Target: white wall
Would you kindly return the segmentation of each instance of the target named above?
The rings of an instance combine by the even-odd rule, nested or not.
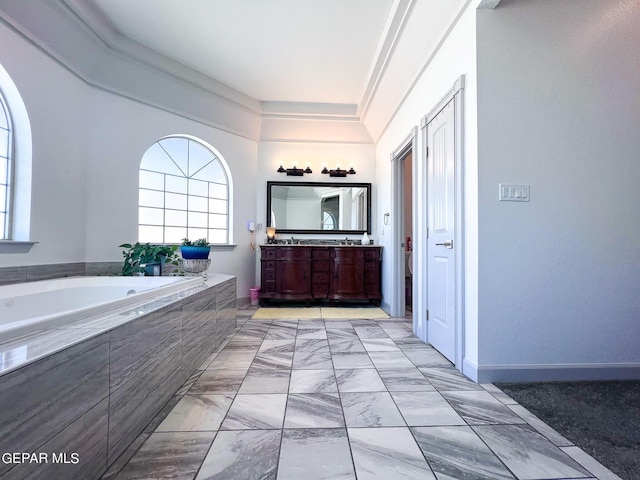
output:
[[[188,134],[203,139],[217,149],[230,167],[234,187],[233,210],[233,236],[236,249],[213,250],[211,271],[236,275],[238,279],[238,297],[247,297],[255,276],[255,263],[246,224],[255,217],[257,143],[199,122],[89,86],[0,23],[0,62],[12,77],[24,100],[31,122],[33,142],[33,165],[32,240],[39,242],[28,254],[0,254],[0,267],[71,262],[120,261],[122,257],[118,244],[137,240],[138,170],[142,155],[157,139],[169,134]]]
[[[520,0],[501,3],[497,9],[478,12],[479,244],[479,362],[485,379],[510,378],[508,369],[538,368],[537,379],[546,378],[540,367],[566,368],[562,378],[616,376],[615,367],[636,366],[636,377],[640,360],[640,216],[637,209],[640,204],[640,137],[637,132],[640,122],[640,4],[626,1],[570,0]],[[498,183],[531,184],[530,203],[498,202]]]
[[[263,229],[256,232],[257,244],[266,244],[266,181],[345,182],[372,183],[372,222],[375,229],[376,217],[376,176],[375,149],[372,143],[344,143],[336,142],[324,143],[291,141],[287,142],[263,142],[258,145],[258,157],[256,177],[256,222],[263,225]],[[349,175],[345,178],[331,178],[320,173],[325,162],[329,168],[335,168],[338,163],[344,168],[352,164],[357,173],[353,176]],[[287,176],[277,172],[280,162],[284,163],[285,168],[292,166],[295,160],[302,169],[309,163],[313,173],[298,177]],[[259,255],[259,250],[256,254],[256,284],[260,282]],[[338,235],[323,235],[323,238],[344,238],[344,234]],[[317,235],[300,235],[295,238],[318,238]]]
[[[138,171],[141,159],[145,152],[155,141],[169,134],[187,134],[202,139],[217,149],[229,166],[233,183],[233,241],[238,245],[234,251],[213,249],[211,255],[212,265],[209,271],[238,275],[238,295],[246,298],[254,276],[250,239],[246,223],[254,217],[255,201],[255,189],[252,184],[255,180],[257,146],[255,142],[227,133],[188,119],[142,105],[114,95],[98,91],[93,95],[87,121],[92,126],[88,133],[87,178],[86,206],[89,213],[87,220],[87,261],[101,261],[114,260],[114,254],[121,251],[114,246],[137,240],[138,210]]]
[[[91,93],[89,87],[0,23],[0,62],[14,82],[25,104],[29,117],[33,142],[32,147],[32,176],[31,239],[40,242],[27,253],[0,254],[0,267],[84,261],[85,255],[85,227],[86,209],[85,200],[86,146],[84,131],[86,131],[85,108]]]
[[[465,287],[464,298],[466,318],[464,360],[473,366],[477,361],[477,186],[476,86],[475,25],[476,6],[478,2],[474,1],[467,7],[452,30],[448,33],[443,30],[442,35],[445,40],[431,58],[424,59],[425,69],[399,108],[376,145],[377,209],[378,214],[375,233],[385,247],[383,255],[383,264],[390,265],[391,230],[397,220],[391,217],[389,226],[383,225],[382,218],[385,212],[391,212],[391,168],[390,155],[420,122],[450,89],[461,75],[465,75],[466,85],[464,92],[464,147],[465,231]],[[417,185],[414,203],[414,227],[419,234],[413,235],[412,246],[414,251],[425,245],[426,193],[424,186]],[[418,152],[413,152],[414,178],[424,178],[424,156],[421,136],[420,135]],[[426,290],[423,285],[412,315],[424,317],[426,308]],[[383,278],[383,297],[388,298],[392,285],[392,278],[387,268]],[[426,268],[425,262],[414,271],[414,282],[420,270],[424,272]]]
[[[296,198],[294,202],[288,202],[288,205],[286,219],[283,225],[293,226],[295,224],[296,228],[305,229],[319,229],[321,214],[321,208],[320,197],[314,199],[310,198]]]

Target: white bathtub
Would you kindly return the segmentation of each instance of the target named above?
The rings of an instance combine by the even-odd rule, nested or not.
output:
[[[203,283],[204,279],[200,277],[71,277],[59,279],[15,284],[0,286],[0,342],[4,342],[25,334],[40,330],[57,327],[65,323],[110,312],[117,312],[143,304],[157,298],[181,292]]]

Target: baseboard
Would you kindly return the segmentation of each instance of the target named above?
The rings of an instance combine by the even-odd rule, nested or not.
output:
[[[248,306],[250,306],[250,297],[237,297],[236,300],[236,304],[238,309],[242,309]]]
[[[486,365],[476,366],[476,379],[472,378],[470,374],[474,368],[471,363],[469,367],[469,371],[463,370],[465,374],[478,383],[509,382],[517,383],[528,382],[569,381],[604,381],[627,380],[640,380],[640,363],[620,363],[618,364],[553,364],[547,365],[543,364],[531,365]]]
[[[380,308],[386,313],[391,316],[390,311],[391,311],[390,304],[387,302],[383,300],[382,300],[380,304]]]
[[[462,369],[462,373],[474,382],[478,382],[478,367],[476,363],[469,360],[466,357],[463,361]]]

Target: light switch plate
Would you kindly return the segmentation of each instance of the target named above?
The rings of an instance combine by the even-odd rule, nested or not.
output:
[[[530,202],[530,185],[503,184],[499,184],[499,201],[507,201]]]

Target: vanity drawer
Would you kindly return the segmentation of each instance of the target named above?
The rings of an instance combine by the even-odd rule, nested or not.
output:
[[[328,272],[329,270],[329,260],[314,260],[312,266],[314,274],[314,275],[319,272]]]
[[[263,260],[262,263],[263,268],[267,270],[275,270],[276,265],[276,261],[274,260]]]
[[[312,289],[313,297],[316,298],[327,298],[327,297],[329,293],[329,285],[328,283],[326,284],[314,284]]]
[[[314,260],[317,259],[329,259],[329,250],[326,248],[314,248],[312,253],[312,257]]]
[[[351,247],[336,247],[333,251],[332,258],[342,260],[360,260],[364,258],[364,252],[362,248],[353,246]]]
[[[379,269],[379,262],[377,261],[366,261],[365,264],[365,271],[376,271],[376,273]]]
[[[379,260],[380,258],[380,250],[377,248],[367,248],[365,252],[365,259],[368,260]]]
[[[269,282],[275,282],[276,278],[276,271],[275,269],[269,270],[264,269],[262,273],[264,281]]]
[[[276,258],[286,260],[303,260],[311,258],[311,251],[309,247],[300,246],[298,247],[279,247],[276,252]]]
[[[365,283],[369,285],[379,283],[380,279],[378,271],[367,271],[365,274]]]
[[[275,248],[271,247],[273,248],[262,248],[261,253],[262,253],[261,258],[264,259],[275,259],[276,257],[276,252]]]
[[[315,285],[322,284],[327,284],[328,286],[329,280],[329,272],[315,272],[314,270],[313,277],[313,281],[314,287],[315,289]]]

